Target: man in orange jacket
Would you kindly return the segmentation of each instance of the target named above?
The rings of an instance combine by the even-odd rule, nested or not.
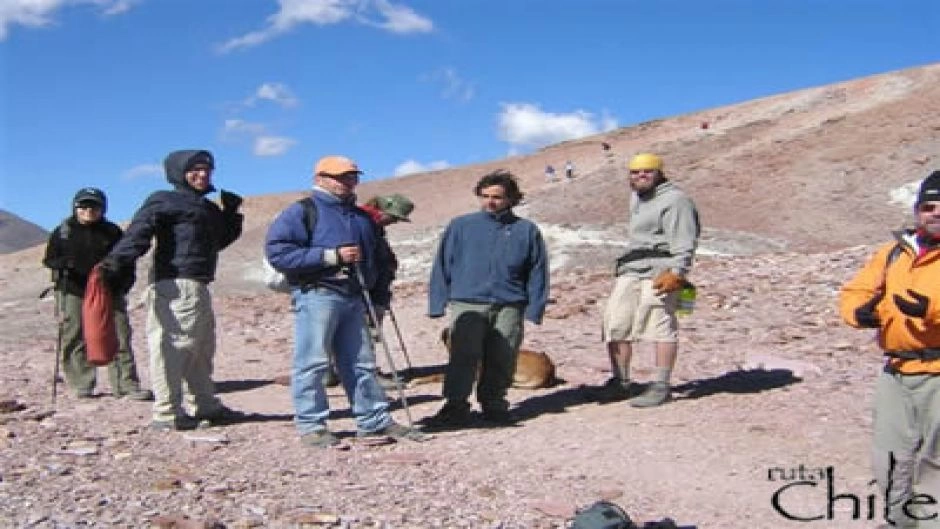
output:
[[[922,181],[915,206],[916,228],[896,234],[897,241],[883,244],[862,269],[841,289],[840,312],[844,321],[855,328],[878,328],[878,342],[884,353],[884,368],[877,381],[874,408],[873,468],[886,504],[887,521],[894,527],[907,528],[940,527],[940,171],[935,171]]]

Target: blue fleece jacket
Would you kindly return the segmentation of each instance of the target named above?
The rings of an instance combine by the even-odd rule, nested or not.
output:
[[[312,194],[317,212],[317,221],[311,239],[307,239],[307,232],[303,217],[303,206],[298,201],[281,212],[269,228],[265,243],[265,254],[272,267],[283,273],[290,283],[297,286],[313,283],[350,295],[359,295],[361,290],[354,272],[329,262],[324,256],[326,252],[348,244],[357,244],[361,248],[363,259],[360,263],[366,287],[370,292],[374,303],[381,306],[388,306],[391,297],[388,274],[379,273],[388,267],[384,253],[380,251],[377,227],[367,213],[356,206],[354,196],[345,201],[316,187]]]
[[[429,316],[436,317],[444,315],[447,301],[496,304],[524,304],[526,319],[537,324],[541,322],[548,296],[549,284],[548,256],[540,231],[534,223],[518,217],[510,210],[495,214],[482,211],[457,217],[450,222],[442,236],[432,270],[429,289]]]

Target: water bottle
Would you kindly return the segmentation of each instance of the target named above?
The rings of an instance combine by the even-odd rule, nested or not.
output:
[[[683,317],[689,315],[693,312],[697,293],[696,292],[696,287],[690,282],[687,281],[679,292],[678,301],[676,312],[677,316]]]

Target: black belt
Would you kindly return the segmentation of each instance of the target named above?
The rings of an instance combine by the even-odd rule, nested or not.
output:
[[[901,351],[886,351],[883,353],[887,356],[904,360],[915,360],[928,361],[940,359],[940,349],[934,348],[926,348],[922,349]]]
[[[650,249],[636,249],[628,252],[617,258],[617,263],[620,264],[640,259],[651,258],[671,257],[671,253],[667,251]]]

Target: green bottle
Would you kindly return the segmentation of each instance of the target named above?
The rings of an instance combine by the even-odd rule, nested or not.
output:
[[[696,291],[696,287],[690,282],[687,281],[683,287],[679,292],[677,309],[676,310],[676,315],[682,317],[692,314],[694,307],[697,294]]]

